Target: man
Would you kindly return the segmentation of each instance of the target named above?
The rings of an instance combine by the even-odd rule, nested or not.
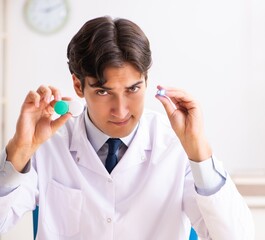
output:
[[[67,53],[75,91],[78,96],[85,99],[86,106],[82,115],[77,118],[72,118],[70,113],[53,120],[53,105],[62,98],[59,90],[53,87],[41,86],[35,91],[29,92],[22,106],[15,134],[1,155],[0,227],[2,232],[15,223],[26,211],[30,211],[39,205],[39,216],[38,239],[57,239],[172,240],[187,240],[192,225],[201,239],[228,240],[253,240],[253,224],[249,210],[227,174],[213,155],[212,150],[204,134],[201,110],[198,104],[190,95],[179,89],[158,86],[158,90],[165,89],[165,96],[155,95],[165,108],[168,118],[143,108],[147,82],[148,70],[151,64],[151,53],[148,40],[140,28],[130,20],[102,17],[88,21],[73,38],[69,44]]]

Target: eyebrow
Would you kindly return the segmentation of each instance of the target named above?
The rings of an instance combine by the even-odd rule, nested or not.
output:
[[[97,82],[93,84],[88,84],[90,87],[95,88],[99,88],[103,89],[107,91],[108,90],[112,90],[112,88],[105,87],[104,85],[100,85],[99,82]],[[127,89],[129,89],[138,85],[143,84],[143,82],[145,81],[141,80],[132,85],[128,87],[124,87]]]
[[[132,85],[128,87],[125,88],[128,89],[129,89],[138,85],[143,84],[143,82],[145,81],[141,80]]]

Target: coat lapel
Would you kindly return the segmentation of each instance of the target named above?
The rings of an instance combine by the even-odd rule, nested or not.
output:
[[[80,165],[96,173],[104,176],[108,176],[108,172],[106,171],[105,167],[92,146],[87,137],[84,118],[84,112],[81,117],[76,120],[73,127],[72,139],[70,145],[70,150],[76,161],[78,165]]]
[[[73,127],[72,138],[70,142],[70,150],[75,157],[76,163],[96,173],[107,177],[109,175],[105,167],[92,146],[87,137],[84,118],[84,113],[82,116],[76,120]],[[119,171],[123,171],[134,166],[142,163],[149,160],[151,148],[151,144],[150,135],[148,129],[148,125],[145,118],[142,117],[136,133],[134,138],[129,147],[122,158],[114,169],[111,174],[113,175],[119,172]]]
[[[150,159],[151,145],[151,141],[148,129],[148,125],[145,118],[143,117],[142,117],[136,133],[134,138],[131,143],[124,155],[114,169],[112,173],[113,174],[115,174],[121,171],[124,171],[130,168],[143,163],[144,162]]]

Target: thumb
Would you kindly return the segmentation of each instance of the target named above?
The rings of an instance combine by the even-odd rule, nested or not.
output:
[[[155,97],[161,102],[164,107],[166,112],[168,116],[168,117],[172,116],[173,112],[176,110],[176,106],[174,104],[170,99],[170,98],[165,95],[163,96],[161,96],[157,94]]]
[[[60,127],[66,123],[69,118],[71,118],[72,115],[69,113],[65,113],[67,114],[62,115],[58,118],[52,122],[52,132],[55,133]]]

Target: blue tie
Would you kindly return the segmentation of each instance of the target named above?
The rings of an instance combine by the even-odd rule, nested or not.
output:
[[[111,173],[111,172],[114,168],[116,165],[118,161],[116,154],[116,153],[122,142],[119,138],[110,138],[107,140],[108,146],[109,144],[109,149],[108,154],[106,160],[105,166],[108,172]]]

